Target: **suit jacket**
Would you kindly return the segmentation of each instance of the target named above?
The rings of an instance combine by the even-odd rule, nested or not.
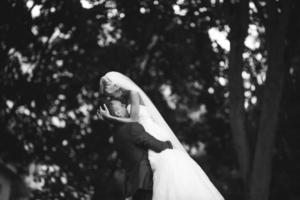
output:
[[[125,189],[125,196],[131,196],[139,189],[152,190],[153,184],[152,176],[152,172],[148,158],[148,149],[154,150],[156,152],[160,152],[168,148],[172,148],[171,142],[167,141],[164,142],[156,139],[145,131],[143,126],[136,122],[134,123],[128,123],[121,125],[118,129],[113,135],[116,148],[118,155],[122,162],[126,171]]]

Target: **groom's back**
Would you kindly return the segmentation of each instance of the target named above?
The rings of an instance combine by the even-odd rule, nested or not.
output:
[[[140,124],[136,123],[127,123],[123,125],[114,133],[114,142],[119,156],[123,163],[124,167],[128,170],[132,169],[133,167],[143,159],[147,159],[147,150],[144,148],[140,146],[135,143],[135,135],[138,134],[142,134],[136,131],[138,131],[135,126],[141,126]]]
[[[160,141],[156,139],[152,136],[146,132],[142,125],[138,123],[128,123],[121,126],[118,130],[114,135],[114,141],[119,157],[122,161],[127,173],[126,178],[126,187],[125,191],[129,196],[135,193],[139,189],[148,190],[152,190],[152,184],[153,186],[152,177],[152,173],[150,164],[148,160],[148,148],[156,152],[160,152],[168,148],[173,148],[170,142],[166,142]]]

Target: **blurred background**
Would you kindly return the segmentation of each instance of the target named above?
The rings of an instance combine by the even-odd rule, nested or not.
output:
[[[1,0],[0,11],[0,200],[34,199],[47,200],[59,199],[90,200],[119,200],[124,173],[113,147],[111,126],[97,119],[96,112],[99,105],[99,78],[107,72],[114,70],[124,73],[137,83],[148,94],[195,161],[201,166],[227,200],[275,200],[279,199],[292,200],[300,199],[300,166],[299,161],[300,123],[300,23],[300,1],[294,0],[122,0]]]

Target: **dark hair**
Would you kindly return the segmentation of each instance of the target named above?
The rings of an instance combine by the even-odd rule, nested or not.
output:
[[[123,98],[114,98],[104,95],[100,95],[99,100],[100,98],[100,105],[103,109],[104,108],[104,104],[106,105],[108,109],[111,114],[115,115],[114,109],[112,107],[112,101],[118,101],[122,103],[122,104],[126,104],[126,102],[124,102]]]

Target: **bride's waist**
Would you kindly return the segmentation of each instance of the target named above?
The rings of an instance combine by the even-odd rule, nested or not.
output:
[[[160,126],[154,122],[150,119],[147,119],[143,120],[143,119],[138,122],[143,126],[146,131],[147,132],[154,137],[159,140],[164,141],[169,140],[169,136],[165,130]]]

